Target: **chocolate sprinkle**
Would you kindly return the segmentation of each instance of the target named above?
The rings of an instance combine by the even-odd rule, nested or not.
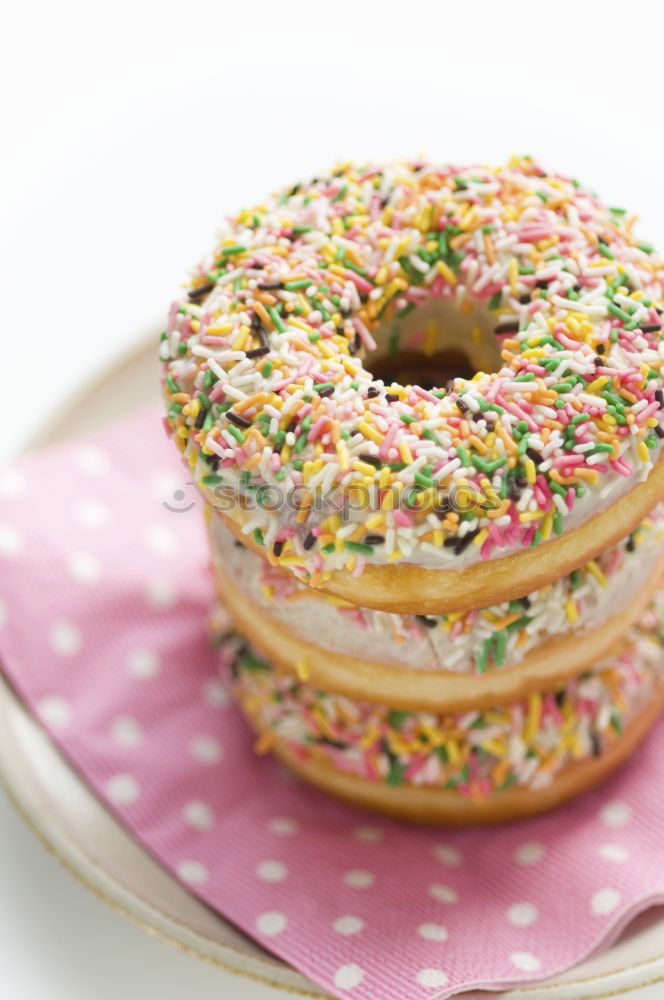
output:
[[[205,296],[215,288],[215,282],[209,282],[201,286],[188,292],[188,298],[190,302],[197,303],[201,301]]]
[[[226,417],[235,425],[240,428],[246,428],[251,427],[251,421],[244,417],[230,410],[226,412]]]

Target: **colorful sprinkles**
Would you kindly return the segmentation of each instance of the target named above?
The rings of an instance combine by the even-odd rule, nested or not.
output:
[[[591,515],[606,498],[646,477],[661,451],[663,394],[662,261],[634,235],[634,217],[606,206],[576,181],[544,172],[532,159],[522,156],[499,168],[436,166],[418,162],[380,167],[348,164],[285,191],[229,220],[213,252],[198,267],[185,294],[173,304],[161,342],[168,429],[202,486],[229,489],[250,510],[247,532],[257,532],[269,557],[314,584],[335,568],[360,573],[366,561],[459,564],[544,542]],[[400,351],[415,316],[432,302],[467,322],[467,342],[500,348],[502,367],[432,389],[372,379],[370,353]],[[297,504],[264,505],[260,491],[268,486],[298,497]],[[472,503],[459,512],[446,502],[452,489],[469,489]],[[444,338],[427,322],[419,347],[430,354]]]
[[[230,672],[235,695],[245,711],[262,730],[256,747],[266,753],[277,739],[283,741],[302,758],[322,757],[335,767],[372,781],[396,785],[425,785],[457,790],[463,796],[483,797],[514,785],[537,788],[548,785],[566,764],[601,754],[614,741],[662,682],[664,667],[662,656],[662,595],[630,632],[620,654],[553,690],[535,693],[508,706],[443,716],[394,709],[316,690],[301,679],[273,669],[240,640],[224,639],[220,648],[222,667]]]

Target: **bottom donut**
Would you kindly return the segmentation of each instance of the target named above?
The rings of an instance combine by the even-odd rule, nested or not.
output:
[[[273,753],[304,780],[351,803],[415,823],[450,825],[488,824],[522,818],[549,810],[596,785],[628,757],[648,732],[664,706],[664,656],[662,652],[664,597],[660,592],[636,625],[632,627],[615,653],[555,687],[530,694],[507,705],[460,713],[438,714],[407,710],[319,690],[291,673],[274,668],[234,633],[219,639],[220,660],[236,698],[257,734],[256,750]]]

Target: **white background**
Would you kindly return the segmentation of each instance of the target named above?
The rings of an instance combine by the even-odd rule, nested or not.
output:
[[[426,156],[443,160],[496,162],[513,152],[532,153],[547,166],[587,180],[608,202],[636,209],[642,217],[641,235],[664,246],[662,48],[664,18],[646,2],[453,3],[271,2],[207,2],[61,3],[14,3],[4,11],[0,65],[0,192],[1,384],[0,457],[17,451],[79,382],[161,323],[180,279],[212,237],[216,220],[274,189],[342,159]],[[278,995],[199,965],[149,939],[107,911],[54,865],[0,800],[0,968],[2,995],[17,1000],[143,1000],[147,997],[252,1000]],[[658,986],[638,996],[661,996]]]

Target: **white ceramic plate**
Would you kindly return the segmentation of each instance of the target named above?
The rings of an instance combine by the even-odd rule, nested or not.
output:
[[[319,988],[293,969],[267,953],[190,894],[167,874],[112,818],[58,752],[0,673],[0,777],[12,802],[28,824],[61,863],[99,897],[141,928],[199,959],[295,994],[324,998]],[[565,974],[543,984],[502,993],[502,1000],[581,1000],[611,996],[652,983],[664,982],[664,908],[657,908],[637,919],[616,945]],[[140,347],[82,390],[66,409],[54,416],[39,437],[41,443],[66,439],[79,433],[80,412],[85,412],[87,432],[155,397],[157,381],[156,336],[139,340]],[[468,999],[497,994],[466,993]]]

